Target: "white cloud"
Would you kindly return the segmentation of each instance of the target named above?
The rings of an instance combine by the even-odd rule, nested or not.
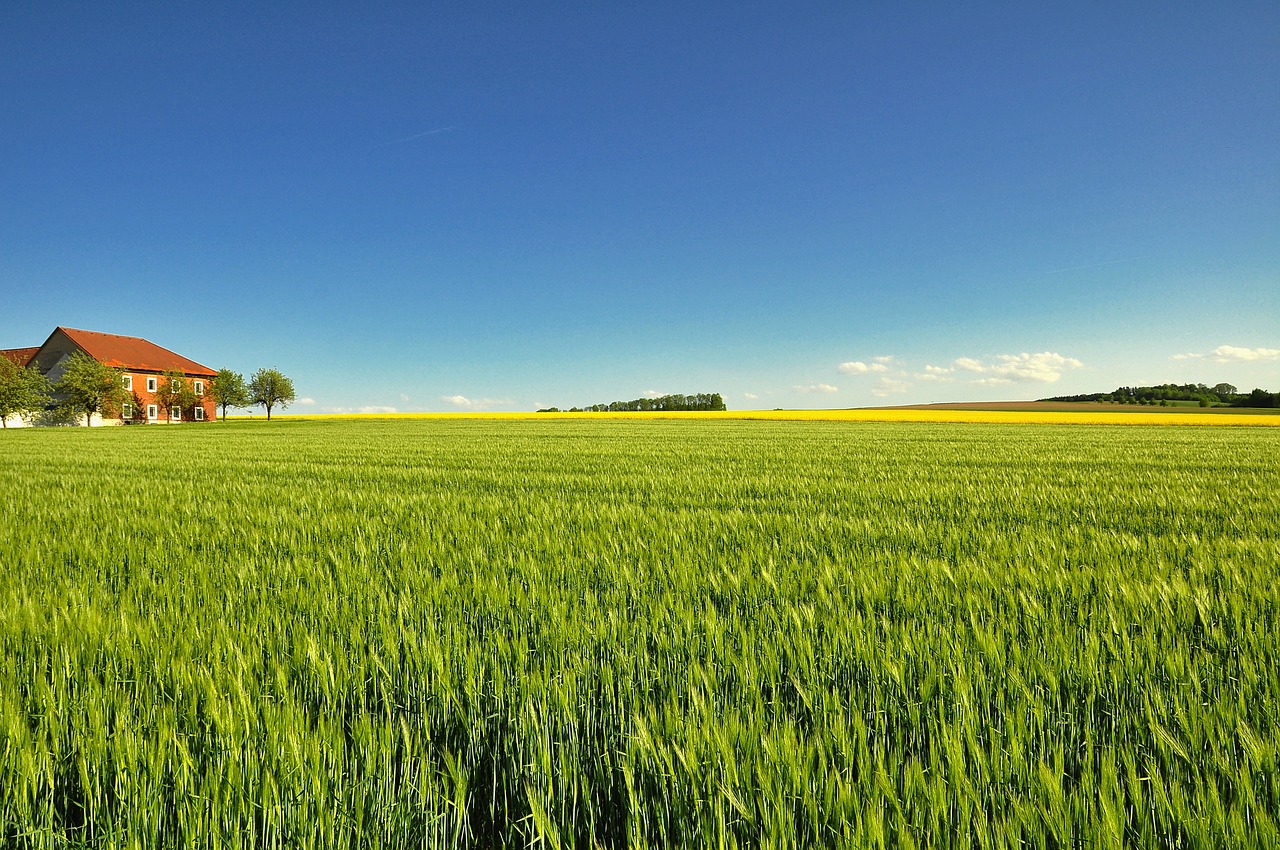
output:
[[[878,363],[885,364],[889,364],[895,359],[893,355],[882,355],[874,357],[874,360]]]
[[[1082,361],[1053,352],[1025,353],[1015,355],[1009,354],[998,355],[993,363],[988,363],[972,358],[964,357],[953,360],[953,368],[980,374],[984,374],[991,377],[974,381],[979,384],[992,384],[1022,382],[1052,383],[1057,381],[1066,370],[1083,367]],[[941,368],[927,366],[926,370],[934,374],[946,374]]]
[[[863,374],[884,372],[888,370],[888,366],[877,358],[878,362],[874,362],[870,364],[860,361],[852,361],[843,363],[839,365],[838,370],[843,373],[848,374]]]
[[[809,385],[798,385],[793,388],[801,393],[835,393],[839,391],[838,387],[824,383],[820,383]]]
[[[1057,381],[1066,370],[1084,367],[1079,359],[1064,356],[1053,352],[1042,352],[1036,354],[1000,355],[997,359],[1002,361],[991,370],[997,375],[1017,381],[1031,381],[1049,383]]]
[[[404,403],[410,402],[410,397],[404,393],[399,393],[399,400]]]
[[[752,400],[757,400],[759,397],[756,393],[745,392],[743,395],[745,399]]]
[[[1280,349],[1266,348],[1249,348],[1227,345],[1222,345],[1207,353],[1198,353],[1194,352],[1175,354],[1170,357],[1174,360],[1211,359],[1215,362],[1220,363],[1255,362],[1280,359]]]
[[[651,398],[657,398],[661,397],[667,394],[654,390],[646,390],[643,394],[644,397]]]
[[[458,393],[457,395],[441,396],[441,400],[461,408],[469,410],[484,410],[497,405],[512,404],[510,399],[479,398],[475,399],[466,397]]]
[[[297,399],[294,403],[298,405],[315,405],[316,403],[315,399],[308,397],[302,397],[304,398]]]
[[[325,413],[342,414],[388,414],[398,412],[396,407],[378,406],[364,406],[362,407],[327,407],[323,409]]]

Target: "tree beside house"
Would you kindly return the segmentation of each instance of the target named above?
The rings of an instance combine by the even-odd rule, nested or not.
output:
[[[46,378],[37,370],[26,365],[30,358],[38,348],[0,350],[0,425],[7,429],[12,422],[15,426],[24,425],[45,408],[50,399],[50,387]]]

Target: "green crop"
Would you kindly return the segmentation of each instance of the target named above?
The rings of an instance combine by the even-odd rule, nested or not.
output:
[[[525,846],[1164,847],[1273,846],[1280,842],[1280,433],[1276,429],[690,421],[288,421],[161,428],[14,430],[0,438],[0,846],[387,847]]]

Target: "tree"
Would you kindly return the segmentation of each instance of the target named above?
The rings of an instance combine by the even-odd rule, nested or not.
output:
[[[175,371],[169,371],[158,377],[157,382],[157,389],[154,395],[156,402],[165,409],[166,417],[172,422],[172,412],[175,408],[182,412],[193,408],[197,401],[197,397],[191,384],[181,372]]]
[[[90,425],[93,413],[106,414],[116,412],[131,399],[123,384],[123,373],[118,369],[108,366],[77,350],[68,357],[62,375],[53,387],[54,392],[62,396],[64,405],[78,413],[83,412],[86,417],[86,425]]]
[[[7,357],[0,355],[0,422],[7,428],[7,420],[12,414],[30,415],[43,408],[49,400],[49,384],[45,376],[33,367],[22,367]]]
[[[1256,408],[1272,408],[1277,406],[1277,399],[1280,398],[1280,394],[1272,394],[1260,388],[1255,388],[1249,395],[1245,397],[1245,406]]]
[[[225,421],[228,407],[245,408],[250,406],[253,402],[248,391],[242,374],[224,368],[219,370],[212,383],[210,391],[216,405],[220,406],[222,411],[221,418]]]
[[[291,379],[274,369],[260,369],[251,377],[248,387],[250,404],[264,406],[267,413],[267,420],[270,421],[272,408],[278,404],[283,409],[295,401],[295,394]]]

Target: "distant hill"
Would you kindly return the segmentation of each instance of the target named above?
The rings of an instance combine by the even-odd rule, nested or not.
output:
[[[1211,387],[1202,383],[1192,384],[1170,384],[1134,387],[1122,386],[1109,393],[1095,393],[1039,399],[1045,402],[1089,402],[1167,406],[1172,403],[1196,403],[1202,407],[1224,406],[1246,408],[1280,408],[1280,393],[1274,393],[1261,389],[1255,389],[1249,393],[1241,393],[1235,386],[1222,382]]]

